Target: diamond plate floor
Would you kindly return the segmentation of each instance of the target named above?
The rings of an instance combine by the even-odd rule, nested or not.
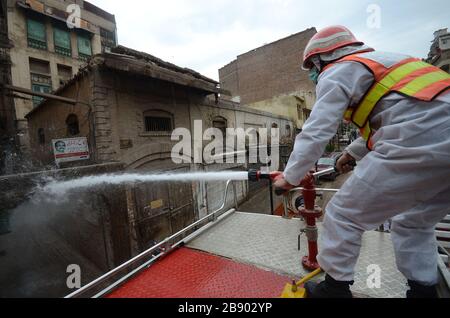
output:
[[[117,289],[108,296],[108,298],[278,298],[287,282],[289,282],[289,278],[266,271],[253,266],[238,263],[228,259],[185,248],[181,248],[172,253]]]
[[[284,275],[295,277],[305,276],[305,272],[300,264],[300,258],[306,255],[307,243],[306,238],[302,235],[301,244],[301,249],[299,253],[297,239],[302,223],[299,219],[289,220],[274,216],[236,212],[189,243],[188,247],[235,260],[242,263],[246,263]],[[407,290],[406,280],[396,268],[393,248],[389,234],[376,232],[369,232],[364,235],[361,253],[356,269],[355,282],[352,288],[352,292],[370,297],[393,298],[404,298]],[[380,289],[369,289],[366,282],[368,278],[367,267],[372,264],[380,265],[382,272]]]

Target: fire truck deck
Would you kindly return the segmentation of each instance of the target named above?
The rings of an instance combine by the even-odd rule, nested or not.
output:
[[[299,219],[287,219],[276,216],[238,212],[232,212],[181,248],[147,269],[111,293],[108,297],[155,298],[202,298],[206,297],[243,298],[279,298],[284,285],[307,274],[301,264],[301,259],[307,252],[307,244],[305,236],[301,237],[300,250],[298,250],[298,237],[303,222]],[[353,292],[361,297],[401,298],[405,296],[407,288],[405,279],[396,268],[393,248],[389,233],[369,232],[364,236],[361,254],[356,269],[355,283],[352,288]],[[369,274],[366,269],[373,263],[381,267],[381,288],[368,288],[367,281]],[[320,280],[323,276],[319,276],[314,280]]]
[[[162,241],[151,248],[66,297],[155,298],[279,298],[285,286],[303,277],[309,273],[302,265],[302,258],[308,254],[308,242],[305,235],[299,236],[305,226],[305,221],[299,217],[288,217],[287,208],[289,204],[287,198],[284,203],[285,211],[284,216],[239,212],[234,208],[227,210],[229,188],[234,185],[232,181],[227,181],[222,207]],[[351,289],[356,298],[404,298],[408,289],[406,280],[396,267],[394,252],[390,234],[385,232],[374,231],[365,233],[363,237],[360,257],[355,269],[355,282]],[[443,249],[446,254],[439,257],[439,266],[440,280],[439,289],[441,297],[449,297],[450,285],[450,275],[448,261],[448,251]],[[375,281],[371,280],[374,268],[379,269],[381,283],[378,287]],[[437,237],[442,236],[440,227],[447,226],[450,220],[448,216],[442,225],[438,225]],[[323,279],[323,275],[316,276],[313,280],[318,281]],[[319,236],[322,229],[320,221],[317,225]],[[234,207],[239,206],[234,195]]]

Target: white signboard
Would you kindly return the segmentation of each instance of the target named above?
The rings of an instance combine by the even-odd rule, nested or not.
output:
[[[88,160],[90,157],[88,144],[86,136],[80,138],[62,139],[52,140],[54,154],[56,163],[69,162],[83,160]]]

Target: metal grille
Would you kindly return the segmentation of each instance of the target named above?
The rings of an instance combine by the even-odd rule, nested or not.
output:
[[[87,62],[85,61],[88,61],[91,57],[90,55],[86,55],[81,53],[79,53],[79,60]]]
[[[146,131],[151,132],[167,132],[172,131],[172,122],[171,118],[163,117],[153,117],[147,116],[149,117],[145,117],[145,121]]]

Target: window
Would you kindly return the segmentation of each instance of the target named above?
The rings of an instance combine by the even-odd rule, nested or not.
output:
[[[61,86],[67,83],[72,77],[72,67],[60,64],[57,65],[57,66],[59,81],[59,83]]]
[[[322,158],[318,161],[318,165],[333,166],[335,165],[335,159],[331,158]]]
[[[27,30],[28,46],[32,48],[44,50],[47,50],[46,31],[45,24],[39,21],[31,19],[27,19]]]
[[[50,73],[50,69],[49,62],[30,58],[29,61],[30,69],[31,87],[34,92],[45,93],[50,93],[52,90],[52,85]],[[33,106],[37,106],[44,98],[36,96],[32,96]]]
[[[89,37],[84,35],[78,35],[78,40],[77,38],[78,45],[79,60],[87,61],[92,55],[91,41]]]
[[[145,131],[155,133],[168,133],[172,132],[173,128],[173,116],[171,113],[161,110],[150,110],[143,113],[144,117]]]
[[[51,87],[47,85],[33,84],[32,85],[32,90],[33,92],[44,93],[50,93],[51,91]],[[44,99],[43,97],[35,96],[32,97],[33,105],[34,106],[36,106],[41,103]]]
[[[45,133],[43,128],[39,128],[38,131],[38,141],[40,145],[44,145],[45,143]]]
[[[161,132],[165,131],[167,132],[172,131],[172,125],[171,120],[170,118],[158,117],[152,117],[147,116],[145,119],[146,131],[151,132]]]
[[[112,48],[116,46],[116,39],[115,32],[109,31],[105,29],[101,28],[100,27],[100,32],[102,48],[102,52],[110,52]]]
[[[79,126],[78,117],[74,114],[72,114],[68,116],[66,120],[67,130],[67,134],[70,136],[75,136],[79,134],[80,133]]]
[[[54,27],[54,34],[55,52],[61,55],[67,56],[70,57],[72,56],[71,47],[71,41],[70,34],[68,31],[61,29],[57,27]]]
[[[36,73],[46,75],[50,75],[50,65],[48,61],[31,58],[29,60],[29,64],[31,73]]]
[[[51,93],[52,89],[51,88],[51,78],[48,76],[46,76],[38,74],[33,74],[32,72],[31,76],[32,86],[32,90],[33,92],[44,93]],[[41,103],[44,99],[43,97],[36,96],[32,96],[33,106],[36,106]]]

